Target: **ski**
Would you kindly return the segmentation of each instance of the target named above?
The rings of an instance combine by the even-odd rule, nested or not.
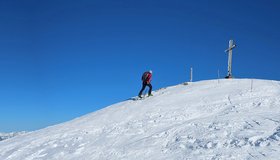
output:
[[[147,96],[149,95],[143,95],[142,97],[136,96],[138,97],[133,97],[130,99],[136,101],[139,100],[143,100],[152,96],[154,95]]]

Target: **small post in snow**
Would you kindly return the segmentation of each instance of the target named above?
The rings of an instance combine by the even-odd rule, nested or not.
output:
[[[190,71],[190,82],[192,82],[193,78],[193,68],[191,66]]]
[[[190,80],[186,82],[183,83],[183,85],[188,85],[191,81],[192,83],[193,77],[193,68],[191,66],[190,71]]]
[[[232,52],[233,48],[237,47],[236,46],[233,41],[234,40],[229,40],[229,47],[226,51],[225,49],[225,52],[228,52],[228,73],[226,77],[224,78],[228,78],[226,79],[231,78],[232,78]]]

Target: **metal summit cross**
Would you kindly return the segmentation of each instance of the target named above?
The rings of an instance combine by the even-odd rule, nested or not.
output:
[[[225,52],[228,52],[228,73],[226,77],[224,78],[232,78],[232,52],[233,48],[237,47],[236,46],[233,41],[234,40],[229,40],[229,47],[226,51],[225,49]]]

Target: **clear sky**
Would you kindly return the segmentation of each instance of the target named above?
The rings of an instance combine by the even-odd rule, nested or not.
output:
[[[153,79],[152,83],[155,90],[164,87],[181,83],[189,80],[189,68],[193,66],[194,76],[193,81],[215,79],[219,69],[221,77],[227,76],[227,55],[224,51],[228,46],[228,39],[235,39],[237,46],[233,52],[233,75],[238,78],[251,78],[280,80],[279,64],[280,52],[280,9],[280,0],[274,0],[153,0],[81,0],[77,1],[65,0],[50,0],[46,1],[30,0],[0,0],[0,132],[5,132],[26,130],[30,131],[69,120],[94,111],[137,95],[141,87],[141,74],[147,70],[153,70]]]

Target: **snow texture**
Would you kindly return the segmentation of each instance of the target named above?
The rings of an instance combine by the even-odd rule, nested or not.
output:
[[[153,96],[137,101],[129,99],[65,123],[60,124],[14,137],[0,142],[0,160],[7,160],[148,160],[221,160],[232,160],[279,159],[280,151],[280,81],[249,79],[220,79],[195,82],[164,88],[154,92]]]
[[[24,131],[20,132],[16,132],[6,133],[0,133],[0,141],[15,137],[16,136],[21,135],[27,133]]]

